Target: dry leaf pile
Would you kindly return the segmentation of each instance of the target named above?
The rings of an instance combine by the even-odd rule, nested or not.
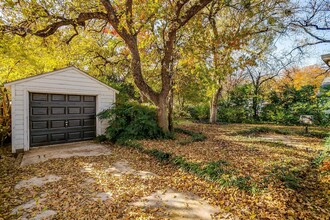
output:
[[[181,127],[203,133],[209,138],[203,142],[196,142],[184,145],[177,144],[178,140],[154,141],[141,141],[144,148],[161,150],[184,158],[189,161],[203,165],[209,162],[222,160],[228,162],[227,168],[234,171],[232,175],[243,176],[249,176],[259,190],[253,193],[246,190],[242,190],[235,186],[224,186],[218,182],[210,181],[196,175],[184,171],[173,165],[161,162],[151,156],[130,148],[114,145],[107,146],[112,150],[112,155],[92,157],[76,157],[65,159],[53,159],[45,162],[24,167],[14,166],[16,160],[4,152],[1,152],[0,167],[0,219],[16,219],[24,215],[30,218],[46,210],[53,210],[57,212],[55,219],[158,219],[168,216],[167,210],[163,208],[136,207],[131,204],[159,190],[173,189],[179,192],[190,192],[202,198],[211,205],[218,209],[217,218],[238,219],[330,219],[329,198],[329,179],[327,175],[321,176],[320,170],[310,167],[310,161],[318,155],[316,151],[303,150],[286,145],[266,143],[257,138],[229,135],[235,130],[243,128],[239,125],[203,125],[189,124]],[[299,189],[289,189],[283,182],[268,173],[278,166],[286,166],[292,169],[299,169]],[[14,189],[19,181],[48,175],[55,175],[62,178],[38,187]],[[156,174],[144,179],[130,171],[121,175],[116,175],[108,170],[119,161],[127,161],[132,170],[149,172]],[[16,216],[11,213],[14,208],[35,199],[37,205],[26,212],[19,212]],[[315,148],[320,149],[322,144],[319,139]],[[178,139],[184,139],[189,137],[180,134]],[[305,138],[307,143],[312,139]]]

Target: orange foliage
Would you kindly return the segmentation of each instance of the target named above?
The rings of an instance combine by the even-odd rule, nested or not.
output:
[[[274,85],[275,89],[276,90],[280,90],[284,85],[288,85],[292,86],[297,89],[299,89],[303,86],[308,85],[312,85],[316,87],[316,91],[319,88],[325,76],[325,70],[323,69],[319,66],[315,65],[310,65],[312,66],[301,67],[303,68],[295,67],[294,67],[286,71],[283,75],[283,76],[278,79]]]

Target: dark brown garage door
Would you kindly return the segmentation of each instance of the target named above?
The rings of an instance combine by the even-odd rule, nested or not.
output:
[[[30,110],[29,114],[30,120],[30,147],[37,146],[70,142],[93,139],[96,134],[96,96],[79,95],[57,94],[30,93],[29,97],[30,99]]]

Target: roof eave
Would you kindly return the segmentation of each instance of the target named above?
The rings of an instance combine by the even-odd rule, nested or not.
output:
[[[322,60],[330,67],[330,54],[323,54],[325,55],[321,55]]]

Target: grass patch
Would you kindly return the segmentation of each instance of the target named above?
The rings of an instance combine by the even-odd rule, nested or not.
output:
[[[272,133],[284,135],[297,135],[306,137],[325,138],[329,136],[328,132],[316,131],[311,131],[307,133],[306,134],[304,130],[288,130],[262,126],[260,127],[254,127],[247,130],[239,131],[234,134],[240,135],[244,135],[246,136],[251,135],[255,135],[268,133]]]
[[[300,188],[300,184],[301,178],[298,176],[301,176],[301,172],[298,170],[294,170],[289,167],[281,165],[275,165],[271,170],[269,174],[269,176],[275,178],[279,180],[283,183],[285,187],[296,190],[296,189]],[[268,182],[268,179],[265,179],[265,182]]]
[[[186,160],[183,156],[174,156],[170,153],[166,152],[156,149],[144,149],[141,144],[134,141],[123,141],[121,142],[116,142],[121,145],[135,149],[141,152],[152,156],[159,161],[164,163],[168,163],[173,165],[187,172],[194,174],[207,180],[220,183],[223,186],[235,186],[241,190],[244,190],[250,192],[255,192],[258,190],[251,183],[251,178],[248,176],[238,176],[233,175],[234,171],[227,169],[229,165],[227,161],[222,160],[216,161],[212,161],[204,165]]]
[[[325,161],[330,159],[330,137],[328,137],[325,139],[324,150],[320,152],[318,156],[313,159],[311,164],[313,168],[317,168],[318,167]]]
[[[201,133],[199,133],[192,131],[179,128],[175,128],[174,131],[180,133],[185,134],[190,136],[190,139],[185,140],[178,142],[178,144],[183,145],[185,145],[195,142],[205,141],[207,138],[206,136]]]
[[[236,134],[241,135],[256,135],[266,133],[274,133],[278,134],[287,135],[291,133],[289,131],[275,128],[265,127],[261,126],[263,127],[254,127],[250,129],[237,132],[236,133]]]
[[[157,149],[153,149],[149,150],[144,149],[143,152],[155,157],[158,160],[162,162],[169,162],[172,156],[170,153],[164,152]]]

